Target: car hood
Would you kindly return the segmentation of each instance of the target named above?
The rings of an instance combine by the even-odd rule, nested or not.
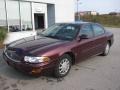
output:
[[[30,53],[32,53],[40,51],[47,50],[49,48],[54,47],[58,45],[65,44],[63,43],[68,42],[66,41],[55,39],[49,38],[47,37],[37,36],[35,37],[30,37],[21,39],[14,42],[9,45],[9,47],[16,48],[18,48],[26,51]]]

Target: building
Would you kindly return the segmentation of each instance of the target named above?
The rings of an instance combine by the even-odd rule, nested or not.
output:
[[[91,15],[99,15],[99,13],[95,11],[91,11]]]
[[[76,18],[78,16],[79,18],[79,16],[92,15],[99,15],[99,13],[95,11],[79,11],[81,12],[76,12],[75,14]]]
[[[54,24],[54,23],[67,22],[73,22],[74,20],[74,0],[0,0],[0,26],[7,26],[9,32],[23,31],[30,30],[37,30],[41,29],[46,28]]]
[[[120,12],[110,12],[109,15],[119,16],[118,17],[120,16]]]
[[[118,12],[116,16],[120,16],[120,12]]]
[[[79,11],[81,12],[76,12],[75,15],[75,20],[80,20],[80,17],[83,16],[87,15],[91,15],[96,16],[94,15],[99,15],[99,13],[95,11]]]
[[[9,33],[8,33],[7,37],[4,42],[4,44],[8,44],[16,40],[31,36],[35,36],[41,29],[43,29],[47,28],[55,23],[66,22],[73,22],[75,20],[74,13],[74,4],[75,6],[74,0],[0,0],[0,28],[1,26],[6,28],[7,27]],[[37,33],[36,31],[37,29]]]

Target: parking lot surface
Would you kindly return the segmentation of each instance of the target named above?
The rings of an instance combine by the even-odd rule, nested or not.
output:
[[[120,28],[106,28],[109,30],[114,33],[115,41],[111,49],[111,51],[109,55],[105,57],[101,56],[98,56],[90,58],[76,65],[72,66],[72,68],[70,72],[66,77],[58,79],[55,78],[50,76],[41,76],[37,78],[25,75],[20,72],[15,70],[7,65],[2,58],[2,56],[1,56],[0,57],[0,90],[120,90]],[[0,53],[0,56],[2,52],[3,50],[1,48]]]

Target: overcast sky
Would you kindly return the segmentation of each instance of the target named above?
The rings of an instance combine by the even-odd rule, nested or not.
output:
[[[79,11],[96,11],[102,14],[111,12],[116,11],[116,12],[120,12],[120,0],[79,0]],[[76,6],[77,8],[77,5]],[[77,12],[77,9],[76,10]]]

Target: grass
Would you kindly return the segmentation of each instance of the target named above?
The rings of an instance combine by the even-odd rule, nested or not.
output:
[[[120,28],[120,25],[103,25],[106,27],[116,28]]]
[[[4,48],[4,46],[3,42],[0,42],[0,49]]]
[[[7,33],[7,28],[3,27],[0,27],[0,48],[3,48],[4,47],[3,42],[6,37]]]
[[[92,22],[99,23],[105,26],[109,27],[113,27],[120,28],[120,16],[110,15],[95,15],[97,16],[89,15],[84,15],[86,16],[81,16],[81,18],[83,21],[87,21]]]

